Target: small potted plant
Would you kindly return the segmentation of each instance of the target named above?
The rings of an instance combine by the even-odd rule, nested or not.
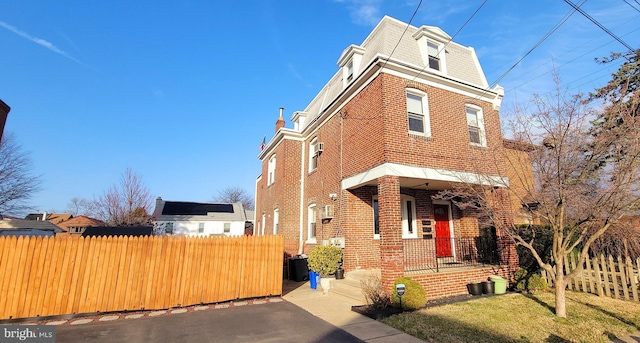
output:
[[[324,293],[328,292],[330,285],[330,280],[327,276],[334,275],[340,266],[343,256],[342,250],[337,247],[328,245],[326,246],[317,246],[309,253],[308,260],[309,269],[316,272],[322,276],[320,280]]]

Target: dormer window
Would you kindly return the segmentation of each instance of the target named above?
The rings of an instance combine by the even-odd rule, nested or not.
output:
[[[441,69],[440,60],[438,52],[439,49],[437,45],[431,42],[428,42],[427,45],[428,56],[428,60],[429,68],[440,71]]]
[[[365,49],[359,46],[354,45],[350,45],[347,49],[344,50],[338,61],[338,65],[342,70],[342,79],[343,87],[346,88],[351,82],[355,80],[361,71],[361,65],[362,59]]]
[[[347,82],[351,82],[353,79],[353,61],[350,61],[347,68]]]
[[[413,38],[416,39],[418,45],[426,68],[430,71],[434,71],[442,74],[446,74],[447,66],[445,44],[451,40],[451,37],[439,28],[431,26],[422,26],[413,34]]]

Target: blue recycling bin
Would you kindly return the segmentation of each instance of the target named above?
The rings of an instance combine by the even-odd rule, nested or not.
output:
[[[310,288],[313,289],[317,289],[317,285],[318,281],[317,279],[318,275],[316,272],[312,271],[309,272]]]

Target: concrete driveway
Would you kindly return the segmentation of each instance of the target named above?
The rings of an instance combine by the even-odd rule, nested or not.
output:
[[[290,342],[363,342],[350,334],[314,316],[289,302],[280,302],[218,309],[135,319],[122,319],[111,322],[98,322],[87,324],[58,326],[56,332],[56,342],[126,342],[130,343],[141,342]]]

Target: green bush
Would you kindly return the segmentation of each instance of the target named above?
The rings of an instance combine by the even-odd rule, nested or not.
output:
[[[401,284],[405,285],[406,290],[402,298],[402,309],[406,309],[413,310],[421,308],[425,306],[427,302],[427,298],[426,293],[420,284],[408,277],[402,277],[395,281],[392,296],[392,303],[394,307],[400,307],[400,299],[397,294],[396,290],[395,285]]]
[[[526,269],[520,268],[515,273],[516,289],[521,291],[525,291],[542,290],[548,288],[548,285],[546,281],[540,274],[527,271]]]
[[[318,273],[323,276],[331,275],[335,273],[340,266],[340,264],[343,258],[343,253],[341,249],[335,246],[326,245],[328,246],[316,246],[310,253],[308,257],[308,265],[310,270]]]

